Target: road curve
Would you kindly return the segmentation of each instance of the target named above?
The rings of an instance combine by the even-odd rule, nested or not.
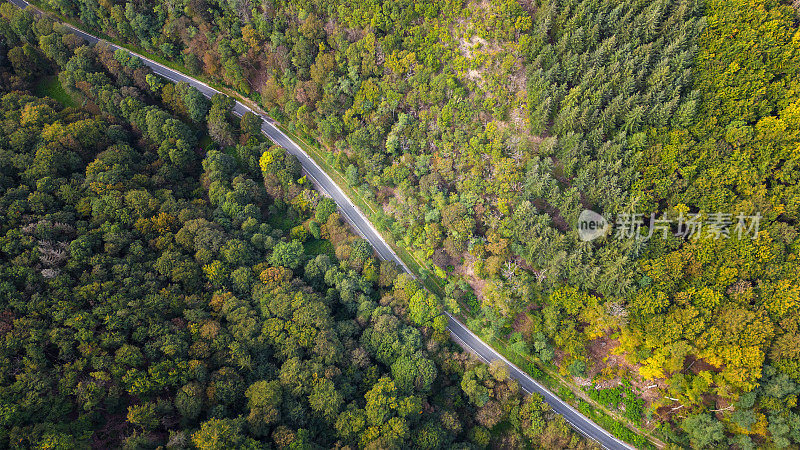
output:
[[[367,218],[350,200],[336,183],[316,163],[306,152],[274,125],[271,119],[256,112],[236,100],[232,111],[239,116],[250,111],[264,119],[261,130],[268,138],[291,154],[297,157],[304,171],[318,190],[333,199],[346,221],[364,238],[370,243],[381,259],[395,262],[408,273],[414,275],[385,241]],[[563,416],[572,427],[584,436],[595,441],[605,448],[611,450],[633,449],[634,448],[616,438],[556,396],[485,343],[452,315],[448,313],[448,326],[452,338],[464,348],[477,356],[486,363],[501,360],[508,366],[510,376],[519,382],[522,389],[527,393],[535,392],[542,395],[553,411]],[[157,74],[173,82],[184,82],[196,88],[209,98],[219,91],[202,82],[136,53],[109,42],[103,42],[111,48],[124,50],[139,58]],[[65,24],[71,31],[91,44],[96,44],[102,40],[70,25]],[[21,9],[32,5],[23,0],[7,0]],[[34,7],[37,13],[42,13]]]

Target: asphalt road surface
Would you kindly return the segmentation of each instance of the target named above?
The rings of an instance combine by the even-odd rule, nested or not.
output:
[[[232,111],[239,116],[251,111],[263,119],[262,132],[275,143],[297,158],[305,172],[319,191],[328,196],[337,204],[342,215],[356,231],[370,243],[381,259],[393,261],[410,274],[409,268],[400,259],[358,208],[349,199],[334,181],[293,141],[274,125],[270,118],[259,114],[237,100]],[[538,392],[555,412],[563,416],[574,429],[586,437],[595,441],[605,448],[613,450],[634,448],[621,441],[574,409],[482,341],[463,324],[447,312],[449,319],[448,327],[454,340],[467,350],[474,354],[487,363],[497,360],[501,360],[508,365],[510,376],[519,382],[522,389],[528,393]],[[128,52],[139,58],[157,74],[173,82],[184,82],[196,88],[209,97],[220,92],[202,82],[133,52]],[[67,24],[71,32],[81,37],[91,44],[96,44],[102,40]],[[23,0],[7,0],[21,8],[26,8],[29,4]],[[104,41],[110,48],[128,50]]]

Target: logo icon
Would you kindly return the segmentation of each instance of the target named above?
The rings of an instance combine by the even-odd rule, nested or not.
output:
[[[580,214],[578,220],[578,233],[580,240],[585,242],[594,240],[606,234],[610,226],[603,216],[591,210],[583,210]]]

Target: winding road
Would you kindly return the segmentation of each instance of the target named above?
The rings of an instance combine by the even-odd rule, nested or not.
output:
[[[381,259],[395,262],[408,273],[414,275],[386,242],[366,217],[350,200],[341,189],[304,150],[279,129],[269,117],[260,114],[236,100],[232,111],[239,116],[250,111],[264,119],[261,130],[268,138],[285,149],[289,153],[297,157],[305,173],[320,192],[334,200],[343,216],[356,231],[371,244]],[[618,439],[570,406],[486,344],[451,314],[447,313],[449,320],[448,327],[454,340],[466,350],[471,352],[487,364],[500,359],[508,366],[510,376],[519,382],[524,392],[540,394],[556,413],[560,414],[578,432],[609,450],[633,449],[634,448]],[[139,58],[157,74],[173,82],[184,82],[200,90],[204,95],[211,97],[219,91],[196,79],[107,41],[102,41],[112,49],[121,49]],[[71,32],[92,44],[102,42],[99,38],[65,23]],[[24,0],[7,0],[20,8],[32,7],[38,15],[42,12]]]

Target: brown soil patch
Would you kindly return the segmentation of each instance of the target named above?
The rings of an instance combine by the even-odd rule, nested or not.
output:
[[[721,369],[713,365],[704,360],[699,359],[692,355],[689,355],[684,362],[684,371],[688,371],[697,376],[700,372],[707,371],[717,373]]]
[[[263,94],[263,89],[267,82],[269,72],[265,64],[259,62],[259,66],[252,70],[248,70],[247,76],[249,85],[254,87],[254,90],[258,91],[261,94]]]
[[[455,267],[454,273],[462,276],[472,288],[478,300],[482,303],[484,298],[483,292],[485,287],[488,282],[480,278],[475,274],[474,267],[474,257],[468,253],[464,253],[464,263]]]
[[[525,328],[529,320],[527,314],[517,314],[513,321],[512,328],[516,331],[522,332]]]
[[[376,198],[377,202],[383,206],[384,204],[388,203],[389,199],[395,197],[395,190],[390,187],[381,187],[376,194]],[[384,211],[386,208],[384,206]]]
[[[527,313],[532,310],[538,309],[542,307],[534,302],[526,307],[525,311],[518,314],[514,317],[512,327],[515,331],[520,333],[526,340],[530,340],[533,334],[532,321]]]
[[[477,52],[486,52],[493,53],[498,52],[501,50],[500,46],[495,43],[490,43],[486,40],[478,36],[472,36],[468,39],[462,37],[458,42],[458,50],[463,56],[469,59],[475,58]]]
[[[471,69],[467,71],[466,77],[471,80],[474,81],[480,85],[482,84],[483,78],[481,74],[478,70],[472,69]]]
[[[525,259],[520,256],[514,254],[513,259],[517,264],[520,267],[525,270],[532,272],[536,272],[536,271]]]
[[[588,369],[588,376],[593,378],[599,374],[602,370],[611,365],[619,366],[616,360],[609,361],[608,359],[616,355],[611,355],[610,352],[620,344],[617,340],[611,339],[606,336],[602,336],[602,337],[589,341],[586,348],[589,361],[591,363]]]
[[[510,121],[515,130],[526,132],[527,133],[529,129],[528,113],[526,105],[521,105],[514,109],[510,113]]]
[[[352,43],[356,42],[362,39],[366,35],[364,31],[359,29],[344,28],[344,33],[348,41]]]
[[[325,24],[323,28],[328,36],[332,36],[336,32],[338,28],[337,24],[333,21],[332,20],[328,20]]]
[[[565,359],[566,355],[566,354],[563,350],[558,347],[555,347],[554,352],[554,356],[552,360],[552,363],[558,367],[561,367]]]

